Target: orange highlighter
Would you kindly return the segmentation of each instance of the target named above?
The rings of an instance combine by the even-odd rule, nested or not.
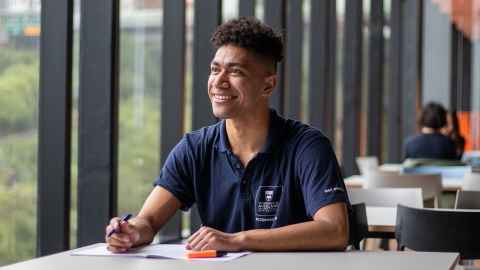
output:
[[[204,250],[200,251],[189,251],[186,253],[186,257],[189,259],[208,258],[222,257],[222,256],[226,255],[227,252],[223,251],[211,250]]]

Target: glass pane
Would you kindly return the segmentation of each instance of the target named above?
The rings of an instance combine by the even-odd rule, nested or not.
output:
[[[120,86],[119,121],[119,181],[118,196],[119,214],[127,212],[137,213],[146,197],[152,189],[153,180],[158,175],[160,163],[159,155],[161,150],[159,145],[160,137],[159,131],[160,121],[160,83],[161,43],[162,1],[158,0],[121,0],[120,21]]]
[[[473,64],[474,68],[473,69],[473,92],[472,94],[473,98],[473,102],[472,107],[475,114],[474,120],[472,124],[472,130],[475,131],[471,133],[474,140],[472,144],[472,150],[477,152],[477,156],[480,156],[480,40],[477,39],[474,44],[474,49],[473,53],[475,58]],[[477,165],[480,165],[480,160],[477,160]]]
[[[369,61],[370,29],[369,25],[370,21],[371,7],[371,0],[363,0],[363,12],[362,39],[362,77],[361,96],[360,127],[360,155],[366,155],[367,149],[367,112],[369,89],[368,73],[370,64]]]
[[[193,88],[193,41],[194,31],[193,27],[194,19],[194,0],[191,1],[187,1],[186,6],[186,45],[185,68],[186,76],[185,80],[184,115],[184,131],[188,132],[192,131],[192,112],[193,108],[192,104]],[[182,211],[181,216],[182,214],[182,237],[186,238],[190,235],[191,215],[190,211]]]
[[[36,244],[37,158],[37,137],[39,62],[40,10],[40,0],[18,0],[12,1],[0,0],[0,165],[0,217],[0,266],[34,257]]]
[[[264,16],[264,1],[266,0],[256,0],[255,3],[255,17],[261,20],[263,20]]]
[[[346,0],[339,0],[336,2],[337,16],[336,55],[336,68],[335,72],[336,80],[335,84],[336,90],[336,102],[335,106],[336,110],[335,115],[335,143],[334,148],[338,159],[342,161],[342,132],[343,110],[343,82],[342,78],[343,70],[343,52],[344,34],[345,14],[345,10]]]
[[[390,25],[391,11],[391,0],[385,0],[384,4],[385,24],[383,29],[384,43],[384,61],[383,94],[383,99],[382,112],[384,112],[384,116],[382,118],[382,148],[381,146],[382,152],[380,157],[380,161],[384,161],[387,157],[388,141],[386,134],[388,134],[388,119],[387,115],[388,111],[388,97],[390,90],[390,71],[391,55],[390,51],[391,45],[391,29]]]
[[[301,118],[300,120],[308,124],[310,120],[308,115],[310,105],[309,100],[309,95],[308,91],[310,86],[309,82],[310,76],[310,72],[309,68],[310,60],[309,61],[310,53],[310,45],[311,39],[310,35],[311,27],[311,18],[310,14],[311,1],[304,1],[302,11],[304,30],[303,30],[302,65],[302,76],[303,84],[302,82],[301,103],[300,109],[301,111]]]
[[[239,0],[223,0],[222,5],[222,19],[224,22],[235,18],[238,16],[238,12]]]
[[[71,197],[70,220],[70,247],[74,248],[77,247],[77,216],[77,203],[78,163],[78,126],[79,122],[78,111],[79,83],[79,57],[80,23],[80,0],[76,0],[74,3],[74,22],[73,45],[73,56],[72,79],[73,100],[72,105],[72,122],[71,145]]]

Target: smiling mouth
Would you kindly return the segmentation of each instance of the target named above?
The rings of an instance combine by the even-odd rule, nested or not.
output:
[[[212,101],[218,103],[226,103],[231,101],[237,98],[236,96],[229,95],[225,95],[213,94]]]

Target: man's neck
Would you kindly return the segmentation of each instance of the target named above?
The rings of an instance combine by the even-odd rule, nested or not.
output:
[[[250,115],[246,117],[231,119],[226,119],[226,131],[233,153],[240,158],[244,166],[260,151],[265,144],[267,139],[270,121],[270,113],[268,109],[264,110],[264,111]]]

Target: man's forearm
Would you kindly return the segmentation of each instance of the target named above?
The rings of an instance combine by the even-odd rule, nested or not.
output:
[[[243,250],[262,251],[278,251],[301,250],[344,250],[348,242],[348,229],[344,226],[340,226],[321,220],[301,223],[273,229],[259,229],[242,232],[238,234],[238,240]]]
[[[139,214],[133,220],[134,227],[137,227],[140,234],[140,239],[133,244],[136,246],[151,243],[155,235],[168,221],[176,212],[180,208],[181,204],[177,198],[167,190],[160,186],[156,186],[151,193],[145,202]]]
[[[287,251],[310,250],[345,250],[349,238],[347,208],[346,204],[341,202],[327,205],[316,211],[312,221],[305,222],[272,229],[259,229],[244,231],[236,233],[225,233],[210,227],[202,227],[188,239],[187,248],[194,250],[214,249],[218,250],[231,251],[247,250],[256,251]]]

